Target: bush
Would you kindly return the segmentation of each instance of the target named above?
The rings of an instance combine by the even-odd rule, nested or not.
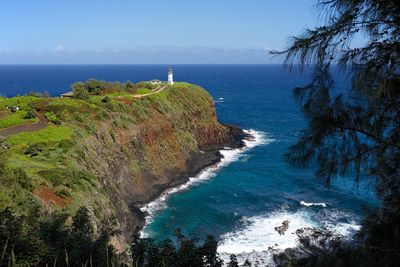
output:
[[[12,186],[16,184],[20,186],[21,188],[29,190],[32,190],[33,188],[31,181],[31,180],[26,173],[24,169],[20,168],[15,168],[13,169],[5,169],[4,178],[6,178],[6,184]]]
[[[41,143],[36,143],[38,144],[33,144],[28,146],[24,152],[25,155],[30,155],[32,157],[36,156],[41,152],[43,151],[43,146],[45,146]]]
[[[77,99],[86,100],[88,99],[90,95],[88,91],[85,88],[83,84],[84,83],[79,82],[78,83],[74,83],[72,86],[73,92],[73,97]]]
[[[56,114],[55,114],[51,111],[49,112],[45,112],[44,115],[48,121],[53,122],[55,124],[60,125],[61,123],[60,119],[58,118]]]
[[[27,96],[33,96],[39,98],[47,98],[49,97],[49,93],[46,91],[42,92],[38,92],[32,91],[28,93]]]
[[[108,96],[104,96],[106,97],[103,97],[101,101],[104,103],[107,103],[111,101],[111,98]]]
[[[25,119],[32,119],[36,118],[37,115],[35,111],[33,110],[28,110],[24,118]]]

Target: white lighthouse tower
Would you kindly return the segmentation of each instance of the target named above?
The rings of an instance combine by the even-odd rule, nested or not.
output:
[[[174,84],[173,77],[173,72],[172,68],[169,68],[168,71],[168,84],[172,85]]]

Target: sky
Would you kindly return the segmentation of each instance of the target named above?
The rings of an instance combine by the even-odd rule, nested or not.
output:
[[[307,28],[317,24],[317,9],[315,5],[316,0],[200,0],[59,0],[0,0],[0,64],[266,64],[277,63],[279,59],[269,55],[268,51],[272,49],[280,50],[288,46],[291,36],[299,35]]]

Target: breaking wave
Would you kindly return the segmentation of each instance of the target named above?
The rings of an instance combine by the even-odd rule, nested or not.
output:
[[[177,187],[169,189],[162,193],[158,198],[151,202],[141,207],[141,211],[145,212],[147,214],[145,218],[147,226],[151,222],[153,217],[161,210],[167,208],[167,201],[170,196],[181,191],[186,190],[191,187],[195,186],[208,180],[216,176],[218,171],[222,168],[227,166],[231,163],[238,160],[243,156],[246,151],[252,148],[258,146],[268,144],[276,140],[268,138],[266,133],[250,129],[251,130],[243,130],[252,137],[244,140],[245,147],[236,149],[227,148],[219,151],[223,157],[218,163],[203,170],[198,175],[194,177],[190,177],[187,182]],[[146,236],[145,226],[141,233],[142,236]]]
[[[360,229],[360,225],[356,221],[351,214],[334,210],[316,214],[300,208],[297,212],[279,211],[273,212],[266,215],[247,218],[242,218],[242,226],[234,231],[225,234],[220,237],[220,242],[218,248],[219,253],[224,262],[229,262],[229,254],[236,254],[239,262],[242,263],[247,259],[254,263],[262,264],[259,266],[274,266],[273,255],[282,252],[288,248],[294,248],[299,245],[296,230],[303,228],[323,228],[328,230],[335,234],[346,236],[350,238]],[[281,236],[274,228],[281,225],[284,220],[289,220],[289,229]]]
[[[327,206],[326,203],[309,203],[302,201],[299,203],[303,206],[307,207],[316,206],[320,206],[325,208]]]

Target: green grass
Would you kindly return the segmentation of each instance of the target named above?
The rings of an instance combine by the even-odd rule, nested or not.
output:
[[[114,161],[115,151],[120,151],[125,155],[132,181],[139,183],[146,171],[153,171],[156,176],[168,167],[173,166],[178,157],[187,157],[199,147],[191,123],[208,126],[217,123],[210,108],[212,102],[208,93],[196,86],[185,83],[176,83],[162,91],[142,98],[135,97],[135,95],[151,93],[151,88],[144,83],[131,90],[138,89],[135,93],[122,90],[103,95],[93,95],[87,100],[63,98],[42,98],[28,97],[0,98],[0,110],[6,106],[18,106],[22,109],[16,113],[1,112],[7,115],[0,119],[0,125],[17,125],[28,120],[22,119],[26,111],[32,109],[46,117],[50,121],[61,124],[56,126],[49,121],[50,127],[33,132],[26,132],[6,137],[5,141],[9,148],[0,153],[0,167],[9,170],[22,169],[26,175],[19,173],[11,177],[8,183],[0,184],[0,207],[6,205],[16,207],[22,212],[28,210],[30,201],[35,200],[32,190],[43,187],[47,188],[60,196],[70,198],[72,202],[68,202],[65,208],[68,212],[72,212],[82,204],[92,206],[101,218],[102,211],[113,209],[104,187],[100,185],[97,172],[92,170],[93,165],[107,166],[107,162]],[[124,139],[126,134],[147,129],[155,133],[163,120],[168,120],[173,130],[172,134],[151,144],[146,144],[139,133],[134,140]],[[98,155],[97,147],[110,151],[102,155]],[[129,141],[131,145],[119,144],[120,140]],[[26,184],[25,175],[29,178]],[[103,101],[106,95],[108,100]]]
[[[32,96],[16,96],[18,97],[8,98],[0,98],[0,110],[4,109],[8,106],[17,106],[21,108],[22,109],[26,109],[30,106],[28,105],[39,98],[37,98]]]
[[[131,94],[131,93],[125,91],[121,91],[119,92],[115,92],[107,94],[106,95],[110,97],[123,96],[127,96]]]
[[[23,124],[30,122],[36,122],[40,121],[36,118],[32,119],[25,119],[26,113],[28,112],[19,110],[20,111],[14,112],[16,113],[11,113],[5,117],[0,119],[0,129],[3,129]]]
[[[59,142],[64,140],[68,140],[72,138],[73,132],[70,127],[64,126],[50,126],[39,131],[31,132],[26,132],[11,136],[7,137],[7,141],[10,145],[15,146],[26,146],[39,143],[54,142]]]
[[[152,92],[153,91],[147,88],[138,88],[136,92],[134,93],[137,95],[143,94],[147,94]]]

